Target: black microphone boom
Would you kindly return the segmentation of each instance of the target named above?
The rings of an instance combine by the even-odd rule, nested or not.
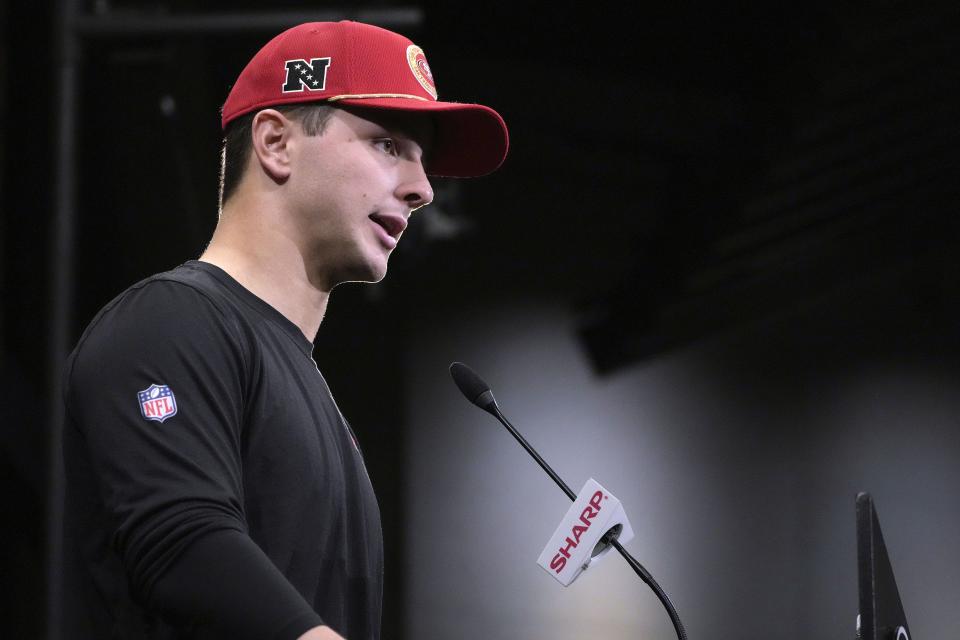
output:
[[[576,495],[506,418],[501,412],[488,385],[468,366],[459,362],[455,362],[450,365],[450,371],[455,383],[466,398],[472,403],[483,409],[498,419],[544,470],[566,494],[572,500],[576,500]]]
[[[506,418],[500,410],[488,384],[468,366],[460,362],[455,362],[450,365],[450,372],[457,387],[469,401],[497,418],[566,494],[571,500],[576,501],[576,495]],[[640,578],[652,589],[667,611],[679,640],[687,640],[686,633],[678,614],[670,599],[653,577],[615,538],[610,542]]]

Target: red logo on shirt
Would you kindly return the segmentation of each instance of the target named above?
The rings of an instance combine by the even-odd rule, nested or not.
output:
[[[149,388],[137,392],[141,412],[144,418],[162,423],[177,413],[177,404],[174,394],[167,385],[152,384]]]

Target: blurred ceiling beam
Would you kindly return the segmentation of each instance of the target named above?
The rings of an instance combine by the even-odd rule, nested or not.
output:
[[[258,12],[216,12],[197,14],[167,14],[150,11],[136,11],[126,10],[90,15],[80,15],[72,20],[72,28],[81,36],[93,38],[114,36],[237,33],[251,31],[278,31],[304,22],[352,20],[378,25],[388,28],[415,28],[422,25],[424,19],[423,10],[415,7],[398,7],[394,8],[344,9],[327,8],[322,10]]]

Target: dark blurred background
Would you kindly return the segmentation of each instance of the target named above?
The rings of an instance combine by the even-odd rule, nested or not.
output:
[[[372,21],[406,34],[426,51],[442,97],[494,106],[511,126],[511,154],[499,173],[481,179],[436,182],[437,202],[416,215],[381,285],[338,288],[316,342],[315,358],[361,440],[383,513],[388,562],[384,638],[672,638],[669,622],[651,594],[613,559],[563,590],[533,564],[566,508],[564,498],[495,424],[460,399],[445,370],[451,360],[467,360],[493,383],[502,407],[575,489],[592,475],[622,499],[638,536],[628,546],[670,592],[693,638],[852,638],[857,607],[853,499],[859,489],[873,492],[912,630],[920,638],[956,636],[960,580],[960,268],[958,258],[960,11],[955,2],[857,1],[718,5],[417,2],[332,5],[299,2],[81,1],[76,50],[75,234],[68,244],[55,244],[60,69],[63,4],[42,0],[0,4],[3,50],[0,59],[0,244],[2,405],[0,444],[3,502],[4,637],[31,638],[44,635],[50,443],[59,334],[70,348],[98,309],[131,283],[199,255],[216,224],[219,107],[244,63],[279,27],[161,30],[170,18],[271,11]]]

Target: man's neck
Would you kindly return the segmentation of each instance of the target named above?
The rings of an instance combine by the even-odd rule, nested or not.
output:
[[[199,259],[222,269],[248,290],[272,306],[297,326],[309,341],[313,341],[324,316],[329,298],[330,289],[313,281],[299,248],[263,216],[248,215],[241,211],[225,211],[209,245]]]

